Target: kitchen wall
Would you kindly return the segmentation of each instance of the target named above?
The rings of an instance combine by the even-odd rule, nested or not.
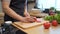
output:
[[[35,3],[29,3],[28,6],[28,11],[32,10],[32,8],[34,8]]]
[[[0,14],[2,12],[1,1],[1,0],[0,1]]]

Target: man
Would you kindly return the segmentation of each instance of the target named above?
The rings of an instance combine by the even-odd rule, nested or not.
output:
[[[27,0],[2,0],[2,7],[5,14],[4,19],[4,21],[14,21],[12,22],[16,21],[27,22],[33,22],[34,20],[34,19],[30,17],[29,13],[27,11],[27,3],[26,5],[27,1],[26,3]]]
[[[2,7],[5,14],[4,19],[4,21],[9,21],[16,22],[14,21],[26,22],[26,23],[29,22],[34,22],[35,19],[32,17],[32,19],[27,11],[27,0],[1,0],[2,2]],[[19,30],[20,31],[16,31],[20,34],[22,33],[23,34],[23,32]]]

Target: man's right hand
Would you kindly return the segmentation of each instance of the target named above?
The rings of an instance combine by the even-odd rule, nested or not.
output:
[[[32,17],[27,18],[29,17],[22,17],[21,20],[21,22],[30,23],[36,22],[34,21],[36,20]]]
[[[30,21],[27,21],[26,17],[22,17],[20,20],[20,22],[28,23]]]

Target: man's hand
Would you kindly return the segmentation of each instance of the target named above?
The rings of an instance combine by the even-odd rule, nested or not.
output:
[[[20,22],[29,23],[29,21],[27,21],[26,17],[22,17],[20,20]]]
[[[28,12],[24,12],[24,16],[26,17],[30,17],[30,14]]]
[[[27,17],[27,20],[31,22],[35,22],[37,20],[36,17]]]
[[[20,22],[29,23],[32,21],[29,21],[27,17],[22,17],[20,21]]]
[[[22,17],[20,21],[26,23],[32,23],[36,21],[36,18],[32,17]]]
[[[25,10],[24,14],[27,20],[27,21],[31,22],[35,22],[36,21],[36,17],[31,17],[29,13],[26,11]]]

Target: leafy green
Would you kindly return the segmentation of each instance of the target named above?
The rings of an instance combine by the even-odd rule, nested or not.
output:
[[[43,19],[51,21],[53,20],[53,17],[51,16],[47,16]]]
[[[60,14],[57,14],[53,16],[47,16],[43,19],[51,21],[53,20],[57,20],[60,25]]]

